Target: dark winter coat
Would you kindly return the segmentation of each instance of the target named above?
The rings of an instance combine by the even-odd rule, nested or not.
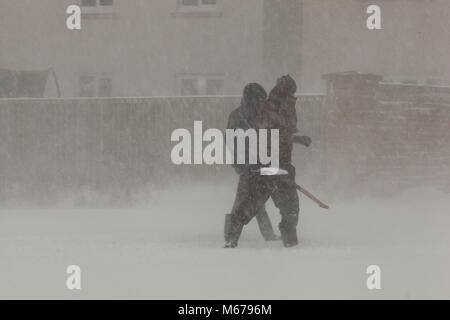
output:
[[[244,89],[244,91],[240,106],[231,112],[228,120],[227,129],[242,129],[245,131],[249,129],[256,129],[256,121],[261,107],[266,99],[267,94],[262,86],[256,83],[250,83]],[[247,140],[246,145],[245,164],[237,164],[237,139],[234,140],[234,164],[233,166],[238,174],[242,174],[249,171],[253,166],[249,164],[249,145]]]
[[[287,90],[280,81],[271,91],[268,99],[262,108],[257,120],[257,125],[259,128],[270,129],[279,129],[279,145],[280,165],[283,166],[291,163],[292,159],[293,142],[292,138],[294,134],[298,132],[297,125],[297,115],[295,107],[296,105],[296,99],[292,92],[293,89]]]

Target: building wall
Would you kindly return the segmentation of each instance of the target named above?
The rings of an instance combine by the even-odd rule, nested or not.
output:
[[[296,0],[286,0],[280,1],[268,0],[264,0],[264,39],[263,43],[264,79],[272,82],[269,84],[273,85],[274,78],[278,77],[283,74],[289,74],[295,79],[300,79],[302,68],[301,64],[302,50],[302,1]]]
[[[302,83],[304,91],[323,91],[326,83],[320,78],[323,74],[353,70],[361,72],[378,73],[395,79],[416,79],[423,81],[437,78],[441,84],[450,84],[450,64],[446,56],[450,49],[450,43],[448,39],[450,27],[450,2],[443,0],[347,0],[340,1],[325,0],[303,0],[303,9]],[[366,8],[371,4],[376,4],[380,6],[382,11],[382,30],[367,30],[366,25]]]
[[[112,78],[113,96],[169,96],[181,94],[177,78],[199,74],[222,78],[224,82],[221,94],[239,94],[246,82],[260,81],[268,90],[281,74],[291,73],[299,82],[302,93],[325,92],[325,83],[321,78],[323,74],[352,70],[382,74],[388,79],[416,79],[424,83],[428,79],[444,85],[450,83],[450,64],[447,60],[450,44],[447,40],[450,27],[450,3],[446,0],[247,0],[218,0],[220,7],[218,14],[208,15],[185,15],[177,13],[178,0],[115,0],[115,16],[83,16],[82,31],[69,31],[65,26],[65,7],[82,0],[0,0],[0,68],[35,69],[55,68],[61,84],[63,97],[77,96],[78,73],[90,73]],[[382,30],[371,31],[366,28],[366,9],[369,4],[378,4],[382,10]]]
[[[248,0],[244,2],[236,0],[220,1],[220,14],[201,16],[177,14],[178,1],[115,0],[115,16],[83,16],[81,31],[68,31],[65,25],[67,6],[76,0],[0,0],[3,13],[7,12],[3,23],[7,32],[1,32],[5,46],[1,49],[0,64],[3,68],[36,69],[55,68],[59,77],[64,97],[75,96],[77,86],[76,74],[82,72],[113,74],[113,96],[161,96],[178,94],[176,79],[177,74],[209,74],[222,76],[225,80],[222,94],[229,94],[239,92],[245,83],[260,78],[262,59],[261,51],[262,45],[262,2],[258,0]]]
[[[369,74],[342,73],[327,75],[328,84],[325,123],[326,121],[327,185],[335,190],[344,189],[353,189],[353,192],[362,192],[388,194],[411,187],[433,187],[448,190],[450,186],[450,168],[449,164],[450,152],[450,87],[439,87],[395,84],[383,82],[382,77]]]

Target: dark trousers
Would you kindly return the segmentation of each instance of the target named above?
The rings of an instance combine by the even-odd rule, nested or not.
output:
[[[275,177],[273,180],[273,184],[274,188],[271,197],[276,207],[280,210],[281,220],[279,227],[284,244],[288,246],[296,245],[298,243],[296,231],[296,228],[298,224],[299,210],[299,198],[297,190],[295,186],[295,168],[291,165],[287,165],[282,167],[288,171],[288,175],[286,176]]]
[[[230,242],[232,247],[236,247],[243,227],[251,221],[253,217],[257,216],[259,228],[263,236],[267,240],[274,237],[272,225],[265,209],[265,203],[270,196],[273,189],[272,185],[266,183],[258,173],[246,173],[240,175],[234,203],[231,214],[226,215],[225,228],[224,233],[226,242]]]
[[[284,167],[289,173],[287,176],[280,176],[272,177],[259,175],[259,173],[251,174],[240,174],[236,197],[230,217],[230,226],[225,233],[225,239],[237,242],[242,231],[243,226],[249,223],[251,219],[259,214],[267,214],[265,211],[265,204],[271,196],[276,207],[280,210],[281,220],[279,227],[282,234],[290,233],[292,238],[298,224],[299,204],[299,200],[297,192],[295,188],[295,169],[291,164]]]
[[[273,185],[265,180],[265,177],[260,176],[258,172],[253,174],[244,174],[240,175],[234,204],[231,213],[231,215],[236,217],[236,219],[245,225],[249,223],[253,217],[254,217],[260,212],[264,210],[265,203],[270,196],[273,190]]]

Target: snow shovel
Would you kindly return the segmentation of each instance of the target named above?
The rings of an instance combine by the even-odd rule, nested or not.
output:
[[[267,167],[265,167],[260,169],[260,174],[264,176],[278,176],[287,175],[288,173],[286,170],[277,168]],[[295,186],[297,190],[305,195],[312,200],[318,205],[322,208],[327,209],[329,209],[329,206],[325,204],[318,199],[308,191],[297,184],[295,184]]]

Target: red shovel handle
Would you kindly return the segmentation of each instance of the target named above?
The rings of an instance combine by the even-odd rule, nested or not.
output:
[[[305,189],[296,184],[296,188],[302,193],[308,197],[312,200],[322,208],[327,209],[329,209],[329,206],[325,204],[318,199],[313,195]]]

